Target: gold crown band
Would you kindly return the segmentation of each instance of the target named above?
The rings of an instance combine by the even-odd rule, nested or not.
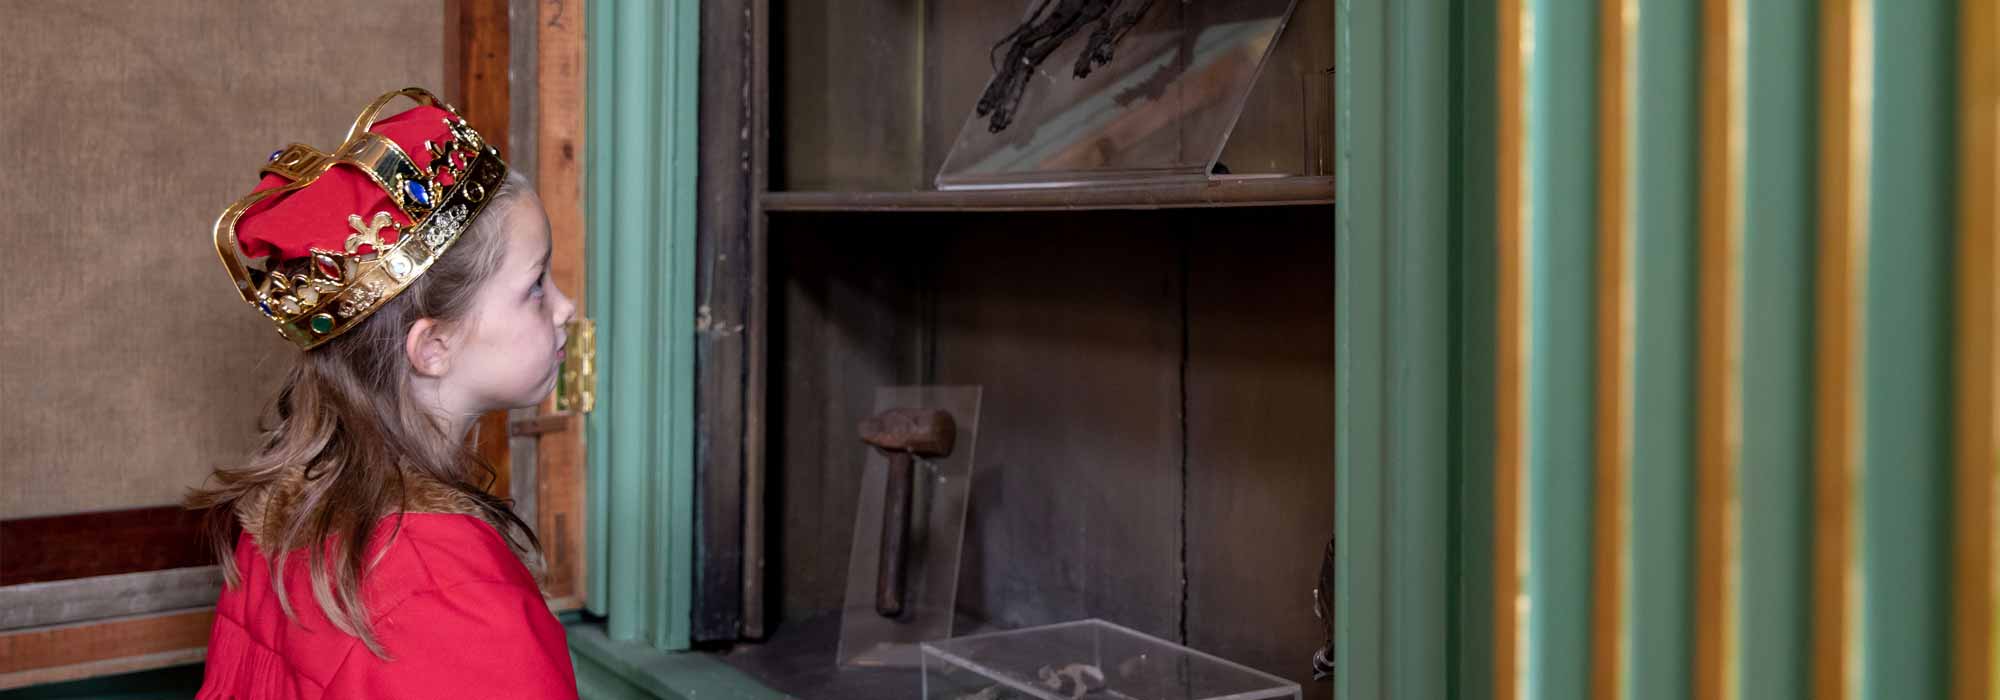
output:
[[[397,295],[436,261],[459,237],[505,180],[507,168],[497,153],[448,106],[417,87],[382,95],[357,118],[342,146],[330,155],[299,143],[276,152],[261,171],[291,180],[283,186],[251,193],[230,206],[217,221],[214,234],[217,251],[243,298],[273,321],[282,335],[307,350],[352,328]],[[265,270],[253,270],[244,257],[234,229],[245,212],[262,200],[307,187],[336,165],[349,165],[375,181],[413,224],[399,231],[395,244],[382,245],[379,229],[395,227],[386,212],[355,212],[348,218],[355,231],[341,251],[313,249],[303,262],[271,261]],[[420,168],[396,142],[368,130],[382,107],[399,95],[446,110],[454,116],[445,120],[451,138],[443,144],[426,142],[431,161]],[[443,185],[442,175],[451,175],[450,185]],[[371,251],[362,255],[358,246],[367,245]]]

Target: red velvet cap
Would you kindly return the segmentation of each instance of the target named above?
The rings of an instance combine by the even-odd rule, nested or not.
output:
[[[311,249],[340,251],[352,230],[347,216],[358,213],[366,220],[378,212],[387,212],[399,229],[415,223],[393,202],[388,192],[362,171],[342,163],[334,166],[307,187],[258,202],[247,211],[236,225],[238,244],[246,258],[261,258],[275,255],[277,260],[290,260],[308,257]],[[453,118],[450,112],[435,106],[421,105],[375,122],[369,131],[388,137],[417,162],[425,161],[426,142],[446,143],[452,138],[445,120]],[[266,173],[254,191],[273,189],[291,183],[282,175]],[[384,228],[379,232],[385,245],[396,242],[397,229]],[[374,252],[367,245],[357,252]]]

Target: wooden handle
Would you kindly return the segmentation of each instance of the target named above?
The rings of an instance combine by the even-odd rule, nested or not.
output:
[[[891,618],[901,616],[904,606],[904,581],[913,485],[913,472],[912,457],[907,451],[888,454],[888,469],[879,548],[876,606],[878,614]]]

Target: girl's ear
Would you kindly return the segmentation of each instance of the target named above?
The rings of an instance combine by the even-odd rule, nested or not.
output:
[[[415,321],[406,337],[406,355],[412,369],[421,376],[440,377],[448,372],[454,338],[442,324],[431,318],[423,318]]]

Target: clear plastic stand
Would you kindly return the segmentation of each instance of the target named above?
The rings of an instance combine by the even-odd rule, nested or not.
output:
[[[879,614],[876,607],[877,579],[889,462],[879,451],[856,440],[856,449],[868,450],[857,507],[847,591],[843,607],[837,660],[841,666],[914,667],[921,665],[917,643],[951,637],[959,563],[978,432],[981,387],[881,387],[876,394],[875,412],[898,408],[928,408],[948,411],[957,425],[954,449],[942,458],[916,460],[913,472],[903,612],[892,619]]]
[[[1113,59],[1081,79],[1073,77],[1073,66],[1086,45],[1090,27],[1064,41],[1027,80],[1010,126],[991,132],[992,117],[972,111],[936,179],[939,190],[1044,187],[1208,178],[1278,37],[1293,10],[1295,0],[1234,0],[1222,3],[1157,2],[1116,46]],[[1030,12],[1041,0],[1029,0]]]

